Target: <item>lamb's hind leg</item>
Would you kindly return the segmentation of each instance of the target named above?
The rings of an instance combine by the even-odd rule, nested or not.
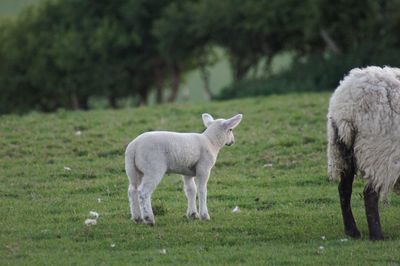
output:
[[[151,203],[151,197],[153,192],[161,180],[163,176],[164,172],[161,174],[154,174],[148,175],[145,173],[142,179],[142,181],[138,189],[139,193],[139,201],[142,218],[144,222],[145,223],[152,226],[155,224],[154,214],[153,213]]]
[[[128,192],[128,196],[131,214],[131,219],[135,221],[137,223],[141,223],[142,221],[140,210],[139,202],[139,198],[138,187],[141,182],[142,177],[141,173],[137,171],[133,165],[127,164],[126,167],[126,172],[128,176],[129,181]]]
[[[369,230],[369,236],[371,240],[383,240],[384,238],[381,228],[379,213],[378,205],[379,201],[379,194],[373,189],[371,185],[367,184],[364,190],[364,200],[367,219]]]
[[[354,218],[351,207],[351,202],[352,186],[354,178],[354,169],[345,169],[341,176],[341,180],[338,187],[340,199],[341,209],[343,218],[345,234],[351,237],[358,238],[362,236],[357,228]]]
[[[131,218],[137,223],[142,223],[141,212],[140,214],[139,195],[137,186],[130,184],[129,183],[128,194],[129,199],[131,214]]]
[[[196,206],[196,198],[197,188],[194,179],[194,177],[188,176],[183,176],[184,186],[185,195],[186,195],[188,202],[188,207],[186,215],[187,215],[187,218],[192,219],[198,219],[199,217]]]

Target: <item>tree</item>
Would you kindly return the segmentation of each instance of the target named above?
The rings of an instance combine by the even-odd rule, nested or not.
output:
[[[177,96],[183,72],[197,67],[201,62],[204,68],[207,63],[207,52],[206,48],[208,44],[210,37],[208,33],[201,30],[201,25],[199,22],[199,7],[196,1],[174,1],[166,7],[158,20],[154,23],[153,33],[157,40],[157,47],[163,59],[166,63],[169,72],[171,76],[171,93],[168,101],[175,101]]]

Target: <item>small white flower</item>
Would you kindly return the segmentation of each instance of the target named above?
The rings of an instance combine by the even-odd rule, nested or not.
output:
[[[97,202],[100,203],[101,203],[102,199],[101,201],[101,198],[97,198]]]
[[[64,166],[64,170],[69,171],[71,171],[71,168],[70,167]]]
[[[165,255],[167,251],[165,250],[167,249],[162,249],[158,251],[161,253],[159,254]]]
[[[95,219],[96,219],[100,216],[99,215],[98,213],[94,211],[91,211],[89,212],[90,218]]]
[[[349,240],[346,238],[342,239],[339,240],[342,242],[347,242]]]
[[[231,211],[234,213],[236,213],[240,211],[239,207],[237,206]]]
[[[113,243],[110,245],[112,249],[113,248],[116,246],[115,243]]]
[[[321,236],[322,241],[323,240],[326,240],[326,237],[325,236]]]
[[[324,249],[324,246],[319,246],[319,249],[322,250]]]
[[[83,133],[79,130],[75,132],[76,137],[77,136],[79,136]]]
[[[96,225],[97,224],[97,220],[95,219],[86,219],[85,221],[85,225],[89,226],[92,225]]]

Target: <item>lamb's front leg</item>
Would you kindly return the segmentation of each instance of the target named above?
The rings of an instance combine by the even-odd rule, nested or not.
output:
[[[199,215],[197,211],[196,202],[196,198],[197,188],[194,179],[194,177],[188,176],[183,176],[184,186],[185,195],[186,195],[188,201],[187,218],[192,219],[198,219]]]
[[[199,199],[199,203],[200,219],[205,220],[210,220],[210,217],[208,212],[207,203],[207,185],[209,177],[210,171],[208,170],[202,170],[197,172],[196,184],[197,186]]]

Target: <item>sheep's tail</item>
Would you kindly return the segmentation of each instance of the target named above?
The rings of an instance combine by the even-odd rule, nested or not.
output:
[[[328,175],[330,180],[338,180],[344,171],[345,172],[356,169],[354,163],[355,163],[353,150],[352,145],[353,147],[354,132],[351,125],[344,121],[339,128],[332,118],[333,117],[328,117],[327,130],[328,143],[327,148]]]

